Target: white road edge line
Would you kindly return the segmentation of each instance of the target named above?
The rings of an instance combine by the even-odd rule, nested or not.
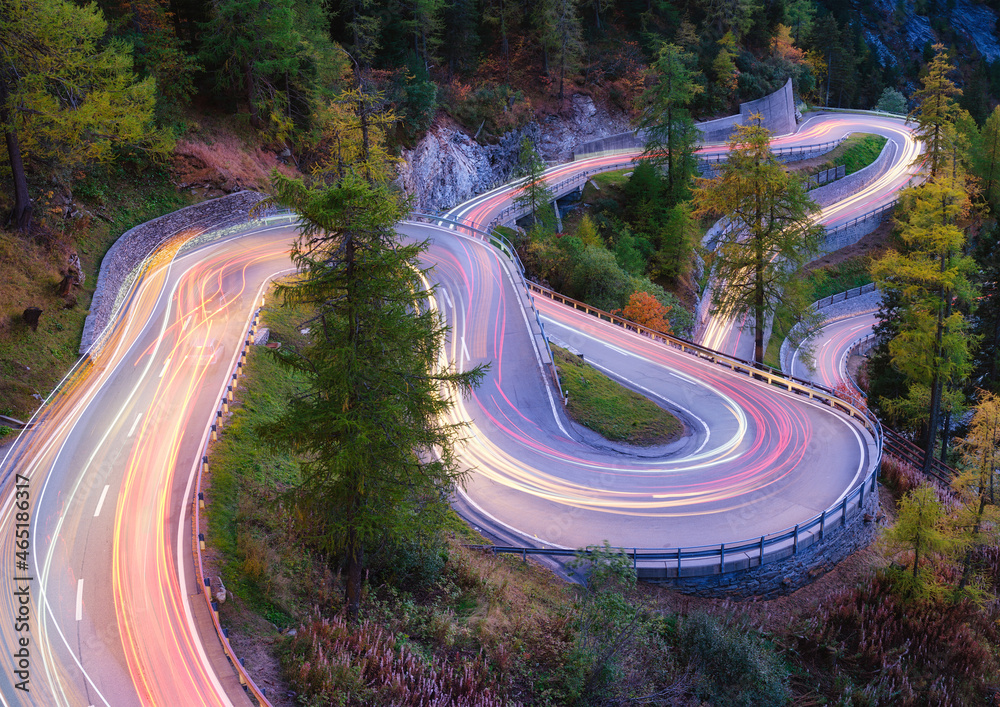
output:
[[[83,577],[78,580],[76,600],[76,620],[81,622],[83,615]]]

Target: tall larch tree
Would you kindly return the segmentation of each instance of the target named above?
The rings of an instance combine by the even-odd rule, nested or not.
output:
[[[965,254],[966,237],[961,223],[969,213],[970,203],[963,165],[963,149],[955,122],[961,112],[953,98],[960,93],[947,76],[950,68],[943,46],[937,45],[922,87],[914,95],[920,102],[910,115],[917,124],[916,136],[925,146],[918,160],[928,176],[927,182],[902,192],[896,218],[902,243],[900,250],[891,250],[872,265],[873,279],[881,286],[901,293],[900,319],[895,336],[888,346],[893,366],[905,376],[909,385],[907,399],[896,404],[914,411],[926,399],[926,415],[920,415],[926,427],[924,470],[929,469],[934,452],[943,398],[950,387],[962,382],[971,370],[971,337],[965,313],[976,297],[969,279],[974,264]]]
[[[909,115],[909,119],[917,125],[913,135],[923,144],[923,151],[917,160],[928,170],[931,181],[935,180],[942,172],[950,170],[957,151],[955,124],[959,113],[959,107],[955,99],[963,93],[948,76],[955,70],[942,43],[932,47],[935,53],[922,80],[922,85],[910,98],[918,103]]]
[[[807,197],[799,180],[787,173],[769,150],[771,132],[759,125],[761,117],[751,116],[752,124],[738,126],[728,145],[728,161],[721,165],[716,179],[697,179],[693,199],[696,217],[723,217],[724,223],[712,256],[712,271],[717,285],[713,290],[713,313],[731,318],[749,314],[754,324],[754,361],[763,362],[765,324],[781,302],[795,318],[806,318],[811,311],[800,275],[801,267],[818,253],[822,231],[810,219],[817,206]]]
[[[160,152],[168,150],[168,142],[152,128],[155,83],[152,77],[139,81],[132,70],[132,58],[121,41],[105,41],[107,23],[95,5],[80,7],[64,0],[9,0],[0,14],[0,123],[5,135],[7,163],[13,179],[14,205],[9,221],[19,230],[28,231],[33,219],[27,172],[32,167],[52,177],[52,164],[67,172],[75,167],[111,159],[115,145],[131,145]]]

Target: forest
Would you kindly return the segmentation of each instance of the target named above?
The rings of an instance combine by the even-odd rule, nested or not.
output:
[[[221,615],[240,645],[261,648],[254,669],[282,688],[275,704],[421,704],[433,694],[448,694],[453,704],[599,705],[994,704],[1000,699],[1000,524],[996,487],[1000,480],[1000,288],[1000,57],[953,21],[961,3],[806,0],[271,0],[97,0],[6,0],[0,20],[0,116],[7,148],[0,152],[0,273],[0,415],[27,418],[73,363],[101,258],[118,236],[138,223],[226,191],[257,188],[307,219],[292,256],[311,279],[304,288],[284,281],[264,316],[284,354],[252,352],[228,429],[212,452],[214,502],[208,513],[217,573],[231,590]],[[749,125],[732,138],[732,161],[710,180],[697,178],[695,122],[731,114],[790,80],[801,110],[816,106],[908,114],[924,147],[925,184],[905,190],[876,247],[843,265],[857,283],[876,282],[883,294],[879,344],[858,380],[878,417],[958,472],[951,486],[929,482],[920,468],[889,457],[882,467],[883,538],[789,598],[736,603],[687,597],[638,583],[630,561],[610,546],[577,562],[585,583],[570,586],[536,563],[479,552],[483,539],[448,509],[447,492],[463,479],[450,446],[461,430],[434,422],[447,409],[440,387],[473,390],[486,370],[426,376],[445,333],[431,317],[410,317],[419,247],[393,249],[393,226],[408,210],[394,179],[400,157],[437,125],[456,125],[483,146],[568,113],[573,95],[584,95],[648,134],[647,157],[630,170],[595,178],[580,207],[557,229],[542,176],[546,158],[529,137],[520,138],[514,176],[524,180],[519,202],[530,215],[508,234],[535,281],[663,332],[692,336],[692,304],[712,266],[732,283],[747,266],[733,242],[711,255],[697,245],[714,220],[729,213],[743,174],[754,172],[788,219],[775,247],[788,268],[753,262],[762,289],[715,303],[718,311],[800,320],[836,273],[807,270],[818,237],[803,180],[768,157],[768,131]],[[840,162],[873,160],[879,149],[861,140]],[[405,393],[366,398],[367,375]],[[419,355],[379,358],[383,340]],[[21,321],[24,306],[42,307],[35,327]],[[753,357],[763,367],[768,343],[760,332]],[[376,439],[385,428],[395,436],[363,449],[354,438]],[[305,322],[321,322],[326,338],[303,334]],[[330,380],[350,382],[330,396]],[[211,187],[195,177],[212,171]]]

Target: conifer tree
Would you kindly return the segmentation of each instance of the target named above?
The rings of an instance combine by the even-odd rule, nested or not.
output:
[[[965,234],[959,224],[970,208],[965,176],[962,170],[963,142],[954,122],[962,116],[952,97],[961,93],[946,76],[951,68],[942,45],[935,45],[935,54],[921,88],[913,96],[920,102],[910,115],[917,124],[916,136],[924,143],[924,154],[918,158],[929,174],[927,183],[902,191],[896,217],[904,247],[899,251],[890,251],[872,265],[873,279],[882,287],[898,289],[902,297],[897,335],[888,343],[893,366],[905,376],[910,387],[906,400],[897,400],[897,407],[911,410],[927,399],[924,471],[929,470],[935,446],[943,400],[947,392],[964,380],[971,370],[971,338],[963,307],[968,307],[974,299],[974,290],[968,278],[974,264],[964,255]]]
[[[996,212],[1000,206],[1000,105],[991,113],[983,127],[980,140],[981,148],[973,157],[977,175],[980,179],[981,196],[992,211]]]
[[[64,0],[9,0],[0,13],[0,124],[5,134],[8,163],[14,183],[14,206],[10,220],[16,228],[25,232],[31,227],[32,211],[26,169],[33,167],[51,172],[53,163],[66,170],[109,159],[116,144],[139,146],[159,152],[168,149],[167,141],[152,128],[155,82],[151,77],[138,82],[132,71],[132,58],[120,41],[104,42],[107,24],[96,5],[79,7]]]
[[[972,301],[974,290],[969,280],[973,262],[963,254],[965,234],[957,224],[958,218],[969,205],[962,180],[942,177],[901,193],[898,222],[904,251],[890,251],[872,265],[872,278],[881,287],[897,289],[901,295],[900,317],[897,334],[888,344],[893,366],[905,376],[910,387],[911,409],[915,401],[927,399],[926,417],[927,432],[924,468],[929,469],[934,450],[942,399],[946,386],[960,383],[971,371],[970,331],[962,307]]]
[[[752,124],[739,126],[729,142],[728,161],[721,166],[716,179],[698,179],[694,194],[695,216],[724,217],[726,221],[712,258],[712,269],[719,285],[713,289],[713,313],[732,318],[746,314],[752,316],[755,338],[754,361],[763,362],[765,324],[780,302],[796,318],[806,318],[811,311],[799,274],[802,265],[818,253],[822,231],[810,219],[816,206],[806,195],[799,181],[788,174],[769,150],[771,132],[759,125],[760,116],[751,116]]]
[[[426,245],[401,242],[393,228],[407,213],[406,205],[386,183],[366,180],[350,170],[330,186],[313,187],[275,173],[275,203],[295,209],[303,221],[292,254],[299,271],[298,282],[278,288],[286,300],[314,305],[317,314],[307,323],[313,333],[310,344],[298,354],[284,353],[282,362],[307,374],[308,391],[292,400],[283,418],[266,433],[272,441],[304,455],[303,480],[294,497],[314,531],[312,540],[346,568],[345,598],[349,614],[358,615],[367,550],[388,540],[420,542],[440,526],[451,493],[463,476],[452,450],[461,427],[440,422],[452,403],[441,387],[467,391],[479,383],[485,369],[481,367],[462,373],[437,368],[446,328],[427,304],[429,294],[416,261]]]
[[[913,93],[912,99],[918,103],[908,116],[916,125],[914,136],[924,144],[924,150],[918,158],[919,163],[928,168],[931,180],[936,179],[940,173],[950,170],[957,153],[955,124],[958,117],[959,107],[955,100],[962,92],[947,75],[954,70],[943,44],[934,44],[933,49],[935,54],[927,69],[927,73],[922,80],[922,87]]]
[[[524,137],[521,144],[518,173],[524,178],[520,184],[520,190],[513,200],[515,205],[525,209],[530,213],[533,225],[541,224],[544,228],[548,226],[554,217],[554,211],[550,210],[549,205],[554,197],[545,180],[544,174],[546,166],[530,138]]]
[[[973,557],[975,552],[1000,545],[1000,395],[982,391],[967,436],[958,443],[962,451],[962,473],[951,483],[960,500],[957,523],[965,540],[966,550],[963,561],[963,572],[958,589],[964,589],[971,579],[973,572]]]
[[[925,596],[936,588],[933,569],[935,558],[949,554],[955,548],[955,539],[946,526],[946,514],[935,490],[929,486],[921,486],[909,492],[900,502],[897,522],[885,533],[885,539],[890,545],[913,550],[912,580],[903,587],[912,596]]]
[[[645,131],[647,141],[642,158],[655,164],[664,172],[667,183],[667,205],[672,206],[686,198],[696,167],[694,155],[698,138],[697,130],[688,110],[688,104],[704,89],[698,82],[699,72],[691,68],[695,58],[675,45],[664,43],[660,48],[651,72],[654,83],[644,91],[639,100],[642,110],[638,124],[639,129]]]

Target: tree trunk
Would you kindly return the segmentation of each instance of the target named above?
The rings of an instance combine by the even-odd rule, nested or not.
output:
[[[14,185],[14,206],[8,220],[18,231],[27,232],[31,226],[33,208],[31,202],[16,129],[11,118],[7,104],[9,95],[9,88],[4,77],[0,77],[0,123],[6,126],[5,138]]]
[[[251,126],[258,130],[263,127],[263,123],[260,117],[258,107],[256,103],[256,82],[250,62],[248,61],[244,63],[244,80],[246,85],[247,97],[249,104]]]
[[[942,446],[940,454],[940,460],[943,464],[947,464],[947,455],[950,433],[951,410],[950,409],[946,412],[942,430]]]
[[[363,547],[356,535],[356,531],[352,530],[348,541],[347,560],[347,577],[345,591],[345,601],[348,617],[352,621],[357,619],[360,609],[363,580],[363,572],[364,560]]]

